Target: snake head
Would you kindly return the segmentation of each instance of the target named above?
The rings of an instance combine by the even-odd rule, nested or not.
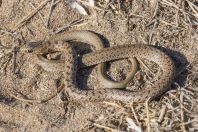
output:
[[[21,46],[20,49],[21,53],[22,52],[34,53],[32,52],[37,53],[43,52],[42,51],[44,48],[43,42],[39,41],[37,42],[31,42]]]

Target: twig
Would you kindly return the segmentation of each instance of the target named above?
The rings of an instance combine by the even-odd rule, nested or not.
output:
[[[120,105],[116,104],[118,103],[108,102],[104,101],[103,103],[111,106],[119,108],[123,110],[124,110],[124,107]]]
[[[38,13],[43,23],[44,25],[45,23],[45,21],[41,13],[40,12],[39,10]],[[36,8],[30,1],[30,5],[34,8],[32,9],[36,10]]]
[[[21,27],[31,18],[40,10],[50,1],[48,0],[46,0],[40,4],[35,10],[30,13],[20,21],[17,23],[13,29],[13,33],[14,32],[19,28]]]
[[[79,19],[81,20],[76,20],[64,25],[61,27],[56,30],[58,31],[55,31],[55,34],[59,33],[67,29],[68,28],[72,27],[73,26],[78,26],[76,25],[84,21],[83,19]]]
[[[54,5],[54,1],[56,0],[51,0],[50,8],[49,11],[46,23],[46,27],[49,27],[49,22],[52,12]]]
[[[153,13],[151,18],[153,19],[156,15],[158,11],[159,4],[159,0],[154,0],[153,5],[155,7],[151,7],[155,9],[152,11]]]
[[[160,109],[160,114],[158,120],[156,120],[160,123],[161,123],[165,114],[166,110],[166,105],[163,105],[161,111]]]
[[[183,97],[184,93],[180,90],[180,107],[181,121],[181,128],[183,132],[186,132],[186,130],[184,122],[184,118],[183,105],[182,106],[183,102]]]
[[[158,19],[159,21],[165,24],[179,29],[186,30],[186,28],[179,27],[173,24],[167,22],[163,20]]]
[[[157,24],[157,20],[155,20],[154,23],[153,27],[149,34],[149,40],[148,44],[151,45],[152,40],[153,36],[154,29],[155,29]]]
[[[179,16],[179,12],[181,11],[177,10],[176,13],[175,17],[176,16],[175,20],[176,18],[176,26],[178,27],[180,21]],[[182,2],[181,0],[178,1],[179,5],[180,6],[181,6]]]
[[[186,0],[188,4],[192,10],[195,14],[194,17],[195,15],[198,19],[198,12],[194,9],[197,9],[198,11],[198,7],[193,4],[193,3],[188,0]]]
[[[136,114],[134,109],[133,106],[133,101],[132,104],[130,104],[131,109],[136,121],[137,121],[137,122],[140,127],[140,123],[138,119],[137,114]]]
[[[173,98],[181,104],[179,105],[183,105],[180,101],[176,96],[169,92],[168,93],[171,97],[175,97]],[[190,114],[191,114],[191,111],[190,111],[186,108],[183,106],[182,108],[187,112]]]
[[[149,105],[150,98],[148,98],[145,103],[146,108],[147,120],[147,124],[146,122],[147,126],[147,132],[151,132],[150,121],[149,108],[148,103]]]
[[[113,132],[122,132],[117,130],[116,130],[112,128],[105,126],[95,123],[94,122],[94,126],[97,126],[95,127],[101,128],[112,131]]]
[[[165,5],[173,7],[178,10],[184,13],[189,15],[190,14],[186,12],[182,9],[181,9],[177,6],[169,1],[165,0],[164,0],[159,1],[163,4],[165,4]],[[197,19],[198,16],[196,14],[192,14],[191,12],[191,15],[195,16]]]
[[[129,17],[133,16],[137,17],[144,18],[142,15],[138,15],[133,13],[131,13],[130,12]]]
[[[91,22],[82,22],[84,23],[79,23],[72,26],[76,27],[80,27],[88,24],[89,23]]]

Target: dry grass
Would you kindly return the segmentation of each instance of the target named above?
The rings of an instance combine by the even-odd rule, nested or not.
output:
[[[90,7],[88,2],[77,0],[84,5],[89,12],[90,16],[82,16],[77,13],[71,14],[63,12],[62,9],[66,8],[72,12],[68,4],[62,1],[51,0],[51,7],[50,0],[46,0],[42,2],[38,0],[36,5],[31,3],[28,5],[32,7],[25,16],[20,10],[15,13],[20,15],[4,21],[0,20],[0,25],[2,25],[0,29],[1,49],[1,65],[6,65],[5,68],[1,68],[1,72],[2,76],[6,76],[1,78],[1,87],[7,88],[5,83],[10,81],[4,81],[6,78],[9,79],[6,75],[17,75],[8,66],[12,56],[10,50],[6,52],[4,45],[9,45],[19,39],[24,42],[24,37],[28,40],[45,36],[51,33],[56,33],[61,32],[70,28],[87,29],[102,33],[110,42],[112,47],[117,40],[123,44],[127,42],[136,43],[141,43],[161,46],[171,50],[165,50],[173,58],[178,69],[176,78],[173,85],[174,88],[168,92],[161,98],[159,102],[146,103],[129,102],[131,103],[111,102],[104,102],[99,104],[99,106],[94,104],[93,109],[98,108],[100,110],[95,113],[90,109],[85,106],[74,103],[70,106],[59,98],[44,104],[27,104],[23,102],[13,101],[9,107],[17,107],[17,114],[18,108],[36,112],[42,111],[46,107],[51,110],[48,115],[46,111],[34,118],[41,118],[46,119],[44,123],[50,123],[47,125],[41,125],[48,130],[67,130],[69,128],[75,131],[135,131],[139,132],[144,131],[152,132],[167,131],[198,131],[198,52],[198,1],[194,0],[104,0],[97,0],[94,7]],[[86,110],[85,115],[77,113],[77,117],[71,116],[73,108],[77,110],[82,106]],[[20,9],[29,2],[24,0],[19,2],[19,6],[14,5],[8,10],[15,10]],[[6,119],[2,117],[2,121],[6,121],[9,127],[4,127],[0,121],[1,130],[10,130],[10,122]],[[6,15],[8,7],[2,8],[5,4],[0,0],[0,8]],[[19,122],[20,126],[14,125],[14,130],[22,130],[25,126]],[[110,76],[115,79],[119,74],[110,70]],[[92,75],[91,81],[92,85],[97,84],[93,81],[97,76]],[[3,100],[10,97],[2,91]],[[141,75],[145,79],[149,78],[147,74]],[[144,69],[152,71],[145,64]],[[39,33],[40,29],[45,30],[45,33]],[[78,125],[77,129],[69,123]],[[6,17],[0,13],[0,19]],[[5,104],[9,104],[6,100],[1,102]],[[50,109],[51,105],[55,106],[55,109]],[[58,116],[56,118],[51,115],[51,113]],[[92,113],[94,116],[88,116],[88,113]],[[51,111],[58,109],[55,114]],[[57,113],[63,111],[63,114],[58,115]],[[22,60],[16,62],[20,65]],[[79,123],[80,120],[86,123]],[[6,24],[7,21],[12,24]],[[20,69],[14,69],[15,72]],[[117,79],[123,79],[122,76]],[[64,4],[67,6],[59,6]],[[38,27],[37,23],[41,23]],[[25,86],[24,91],[27,92]],[[66,17],[68,20],[64,21]],[[61,120],[59,116],[63,117]],[[5,112],[5,115],[9,114]],[[46,8],[47,3],[49,4]]]

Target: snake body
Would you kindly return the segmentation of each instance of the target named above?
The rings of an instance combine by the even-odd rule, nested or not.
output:
[[[74,100],[89,101],[106,101],[110,100],[131,101],[136,101],[134,102],[143,101],[149,97],[153,100],[163,94],[169,89],[170,85],[174,78],[175,73],[175,69],[174,64],[171,58],[163,52],[156,48],[152,46],[140,44],[132,45],[127,45],[117,46],[106,48],[89,53],[84,55],[79,59],[75,51],[71,45],[63,41],[56,42],[60,39],[56,38],[56,40],[52,40],[45,42],[47,45],[57,51],[61,51],[65,55],[64,72],[65,79],[64,80],[65,86],[65,90]],[[159,80],[154,83],[153,85],[145,87],[140,91],[131,91],[116,89],[108,89],[90,90],[92,89],[87,90],[78,88],[76,79],[77,63],[83,66],[90,66],[94,65],[113,60],[127,58],[131,58],[136,57],[147,59],[152,61],[158,64],[161,69],[162,69],[163,73]],[[43,42],[40,44],[43,45]]]
[[[82,63],[88,66],[89,65],[99,64],[100,63],[116,59],[120,59],[124,58],[135,57],[144,58],[152,61],[158,64],[159,66],[163,71],[163,73],[159,80],[152,85],[144,88],[141,91],[131,92],[124,90],[113,89],[111,90],[107,89],[101,90],[82,90],[77,87],[76,80],[76,58],[75,54],[71,54],[71,55],[68,59],[68,56],[65,61],[70,63],[65,64],[65,77],[67,90],[70,96],[74,98],[74,99],[85,100],[94,101],[109,100],[132,101],[142,101],[148,98],[152,98],[149,100],[152,100],[158,97],[166,92],[170,87],[170,85],[174,78],[175,73],[175,69],[174,64],[170,57],[163,52],[151,46],[139,44],[137,45],[129,45],[117,46],[103,49],[103,50],[96,51],[92,53],[89,53],[89,59],[87,59],[86,54],[81,63]],[[71,47],[67,46],[67,53],[71,53],[74,52]],[[102,54],[105,54],[106,57],[104,58]]]
[[[34,57],[37,64],[39,64],[44,70],[52,72],[62,72],[64,71],[65,61],[59,60],[50,60],[42,56],[42,54],[47,53],[48,53],[50,48],[53,49],[47,42],[43,41],[39,41],[41,42],[32,42],[25,45],[21,47],[21,50],[33,51],[36,56],[37,57]],[[61,34],[55,35],[53,35],[48,38],[47,39],[48,42],[51,41],[77,41],[85,43],[87,43],[94,46],[96,49],[97,50],[103,49],[104,47],[103,43],[100,37],[98,37],[95,33],[88,31],[73,31],[69,32],[66,32]],[[98,68],[97,72],[98,78],[105,88],[124,88],[134,76],[138,68],[137,60],[133,57],[128,59],[130,60],[132,66],[131,67],[130,71],[125,79],[119,82],[113,81],[106,77],[104,73],[105,73],[105,63],[102,63],[98,64],[97,68]],[[88,67],[86,65],[79,65],[78,68]],[[90,57],[88,56],[87,56],[88,58]],[[82,57],[85,58],[87,57]]]

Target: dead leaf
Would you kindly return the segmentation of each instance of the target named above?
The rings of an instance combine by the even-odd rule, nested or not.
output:
[[[80,14],[84,15],[88,15],[88,14],[84,8],[85,7],[83,7],[78,3],[75,1],[74,1],[70,3],[71,7],[77,10]]]

